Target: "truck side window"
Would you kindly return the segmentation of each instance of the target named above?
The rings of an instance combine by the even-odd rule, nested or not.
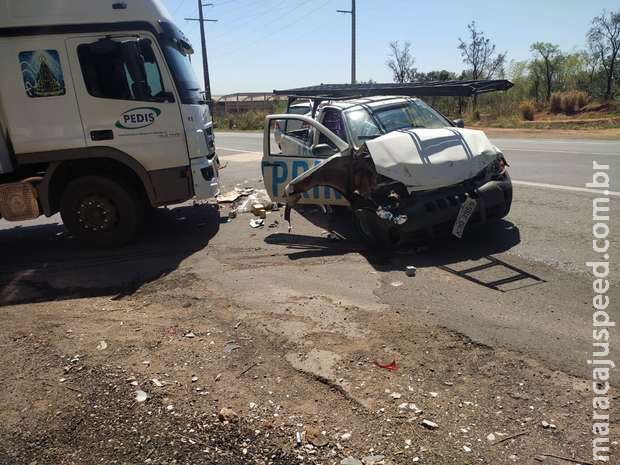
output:
[[[78,46],[77,52],[85,83],[88,93],[94,97],[110,99],[149,101],[160,101],[158,94],[163,92],[163,83],[158,65],[150,45],[141,43],[139,47],[135,47],[135,54],[130,56],[131,48],[124,50],[120,42],[108,40],[104,47],[100,43],[84,44]]]

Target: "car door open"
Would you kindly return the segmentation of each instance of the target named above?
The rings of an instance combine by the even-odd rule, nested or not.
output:
[[[265,187],[272,201],[279,203],[286,203],[286,186],[292,181],[321,163],[336,155],[349,156],[350,146],[328,129],[313,119],[304,115],[283,114],[267,116],[265,124],[263,146],[263,157],[261,166]],[[298,203],[326,205],[348,205],[348,202],[341,193],[328,186],[317,186],[302,195]]]

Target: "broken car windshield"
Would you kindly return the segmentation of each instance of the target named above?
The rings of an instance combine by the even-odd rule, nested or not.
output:
[[[385,132],[389,132],[401,129],[410,128],[426,128],[433,129],[442,128],[450,125],[449,122],[434,110],[423,102],[418,100],[412,100],[403,105],[375,110],[374,114],[381,124]]]
[[[413,100],[394,106],[372,109],[374,119],[365,108],[358,108],[344,113],[352,136],[354,146],[359,147],[367,141],[389,132],[401,129],[414,128],[441,128],[452,125],[449,121],[421,100]],[[377,119],[381,126],[376,123]]]

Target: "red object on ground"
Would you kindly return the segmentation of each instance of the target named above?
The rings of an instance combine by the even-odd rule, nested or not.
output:
[[[391,371],[397,371],[398,367],[395,360],[388,364],[380,364],[379,362],[375,361],[374,363],[377,367]]]

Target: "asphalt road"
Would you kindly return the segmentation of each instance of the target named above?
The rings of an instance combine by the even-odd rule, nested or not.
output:
[[[484,344],[505,347],[536,356],[572,374],[587,376],[590,368],[584,363],[591,355],[591,277],[585,263],[599,258],[592,250],[592,201],[595,196],[585,185],[591,181],[593,161],[610,165],[612,211],[617,210],[620,198],[620,141],[496,138],[492,140],[506,154],[515,186],[513,207],[508,219],[511,229],[497,233],[482,231],[480,237],[456,247],[448,257],[430,259],[429,266],[449,265],[461,269],[480,264],[483,256],[495,257],[522,271],[544,279],[544,283],[524,279],[521,289],[499,295],[488,295],[483,287],[449,281],[457,287],[451,291],[442,288],[442,282],[422,286],[407,295],[398,296],[393,292],[387,292],[384,297],[393,305],[409,305],[419,301],[430,301],[435,310],[416,313],[416,317],[467,335]],[[232,133],[217,133],[217,144],[220,156],[229,163],[222,176],[226,188],[237,184],[260,184],[258,165],[262,149],[262,135],[258,133]],[[609,252],[611,256],[612,283],[616,283],[620,268],[620,246],[619,241],[620,215],[612,213],[610,223],[612,245]],[[620,321],[620,307],[616,304],[609,307],[614,321]],[[609,298],[613,302],[620,300],[618,286],[613,286]],[[611,347],[611,358],[620,360],[620,347]],[[290,286],[299,286],[295,282],[296,277],[291,277]],[[419,293],[430,293],[422,299]],[[417,265],[428,263],[421,259]],[[441,303],[436,301],[439,293]]]
[[[611,191],[620,192],[620,141],[513,139],[506,138],[493,140],[507,155],[515,185],[513,208],[506,221],[494,227],[479,228],[460,241],[455,240],[432,246],[422,255],[400,255],[385,264],[365,255],[357,246],[340,245],[335,248],[320,235],[325,227],[296,216],[292,235],[281,224],[279,229],[250,230],[246,216],[219,225],[219,231],[208,231],[209,220],[189,221],[190,211],[183,207],[162,213],[156,227],[149,227],[146,239],[127,250],[115,252],[85,252],[64,234],[58,217],[15,224],[0,221],[0,303],[34,301],[106,293],[117,289],[121,280],[141,285],[189,262],[204,280],[213,280],[212,250],[220,250],[221,259],[231,270],[246,264],[253,281],[249,299],[261,308],[274,294],[262,295],[262,288],[274,293],[303,293],[307,288],[338,300],[344,294],[359,308],[364,309],[368,302],[409,313],[414,319],[450,329],[488,346],[517,351],[568,373],[591,377],[586,360],[592,357],[592,279],[584,263],[599,259],[592,250],[592,199],[596,195],[584,188],[592,175],[592,161],[610,165]],[[216,133],[216,143],[220,157],[228,165],[221,173],[223,191],[238,184],[263,187],[259,167],[262,135],[258,133]],[[620,268],[620,215],[611,213],[611,287],[609,311],[614,321],[620,321],[620,290],[616,281]],[[524,278],[501,291],[487,287],[484,282],[520,273]],[[495,260],[497,265],[475,275],[475,282],[457,272]],[[418,277],[409,280],[402,271],[410,263],[418,267]],[[611,337],[610,359],[620,361],[620,348]],[[617,211],[620,197],[613,195],[611,209]],[[617,372],[613,374],[615,385],[620,384]],[[392,287],[393,282],[404,282],[403,287]],[[192,233],[193,240],[178,239]],[[240,290],[234,297],[242,298]]]
[[[612,191],[620,192],[620,141],[568,140],[555,140],[512,138],[493,138],[492,142],[504,152],[511,166],[511,175],[513,180],[531,183],[540,183],[582,188],[591,180],[593,161],[602,164],[609,164],[611,168],[608,172],[611,179],[610,187]],[[262,152],[262,133],[217,132],[217,148],[227,157],[243,152]]]

